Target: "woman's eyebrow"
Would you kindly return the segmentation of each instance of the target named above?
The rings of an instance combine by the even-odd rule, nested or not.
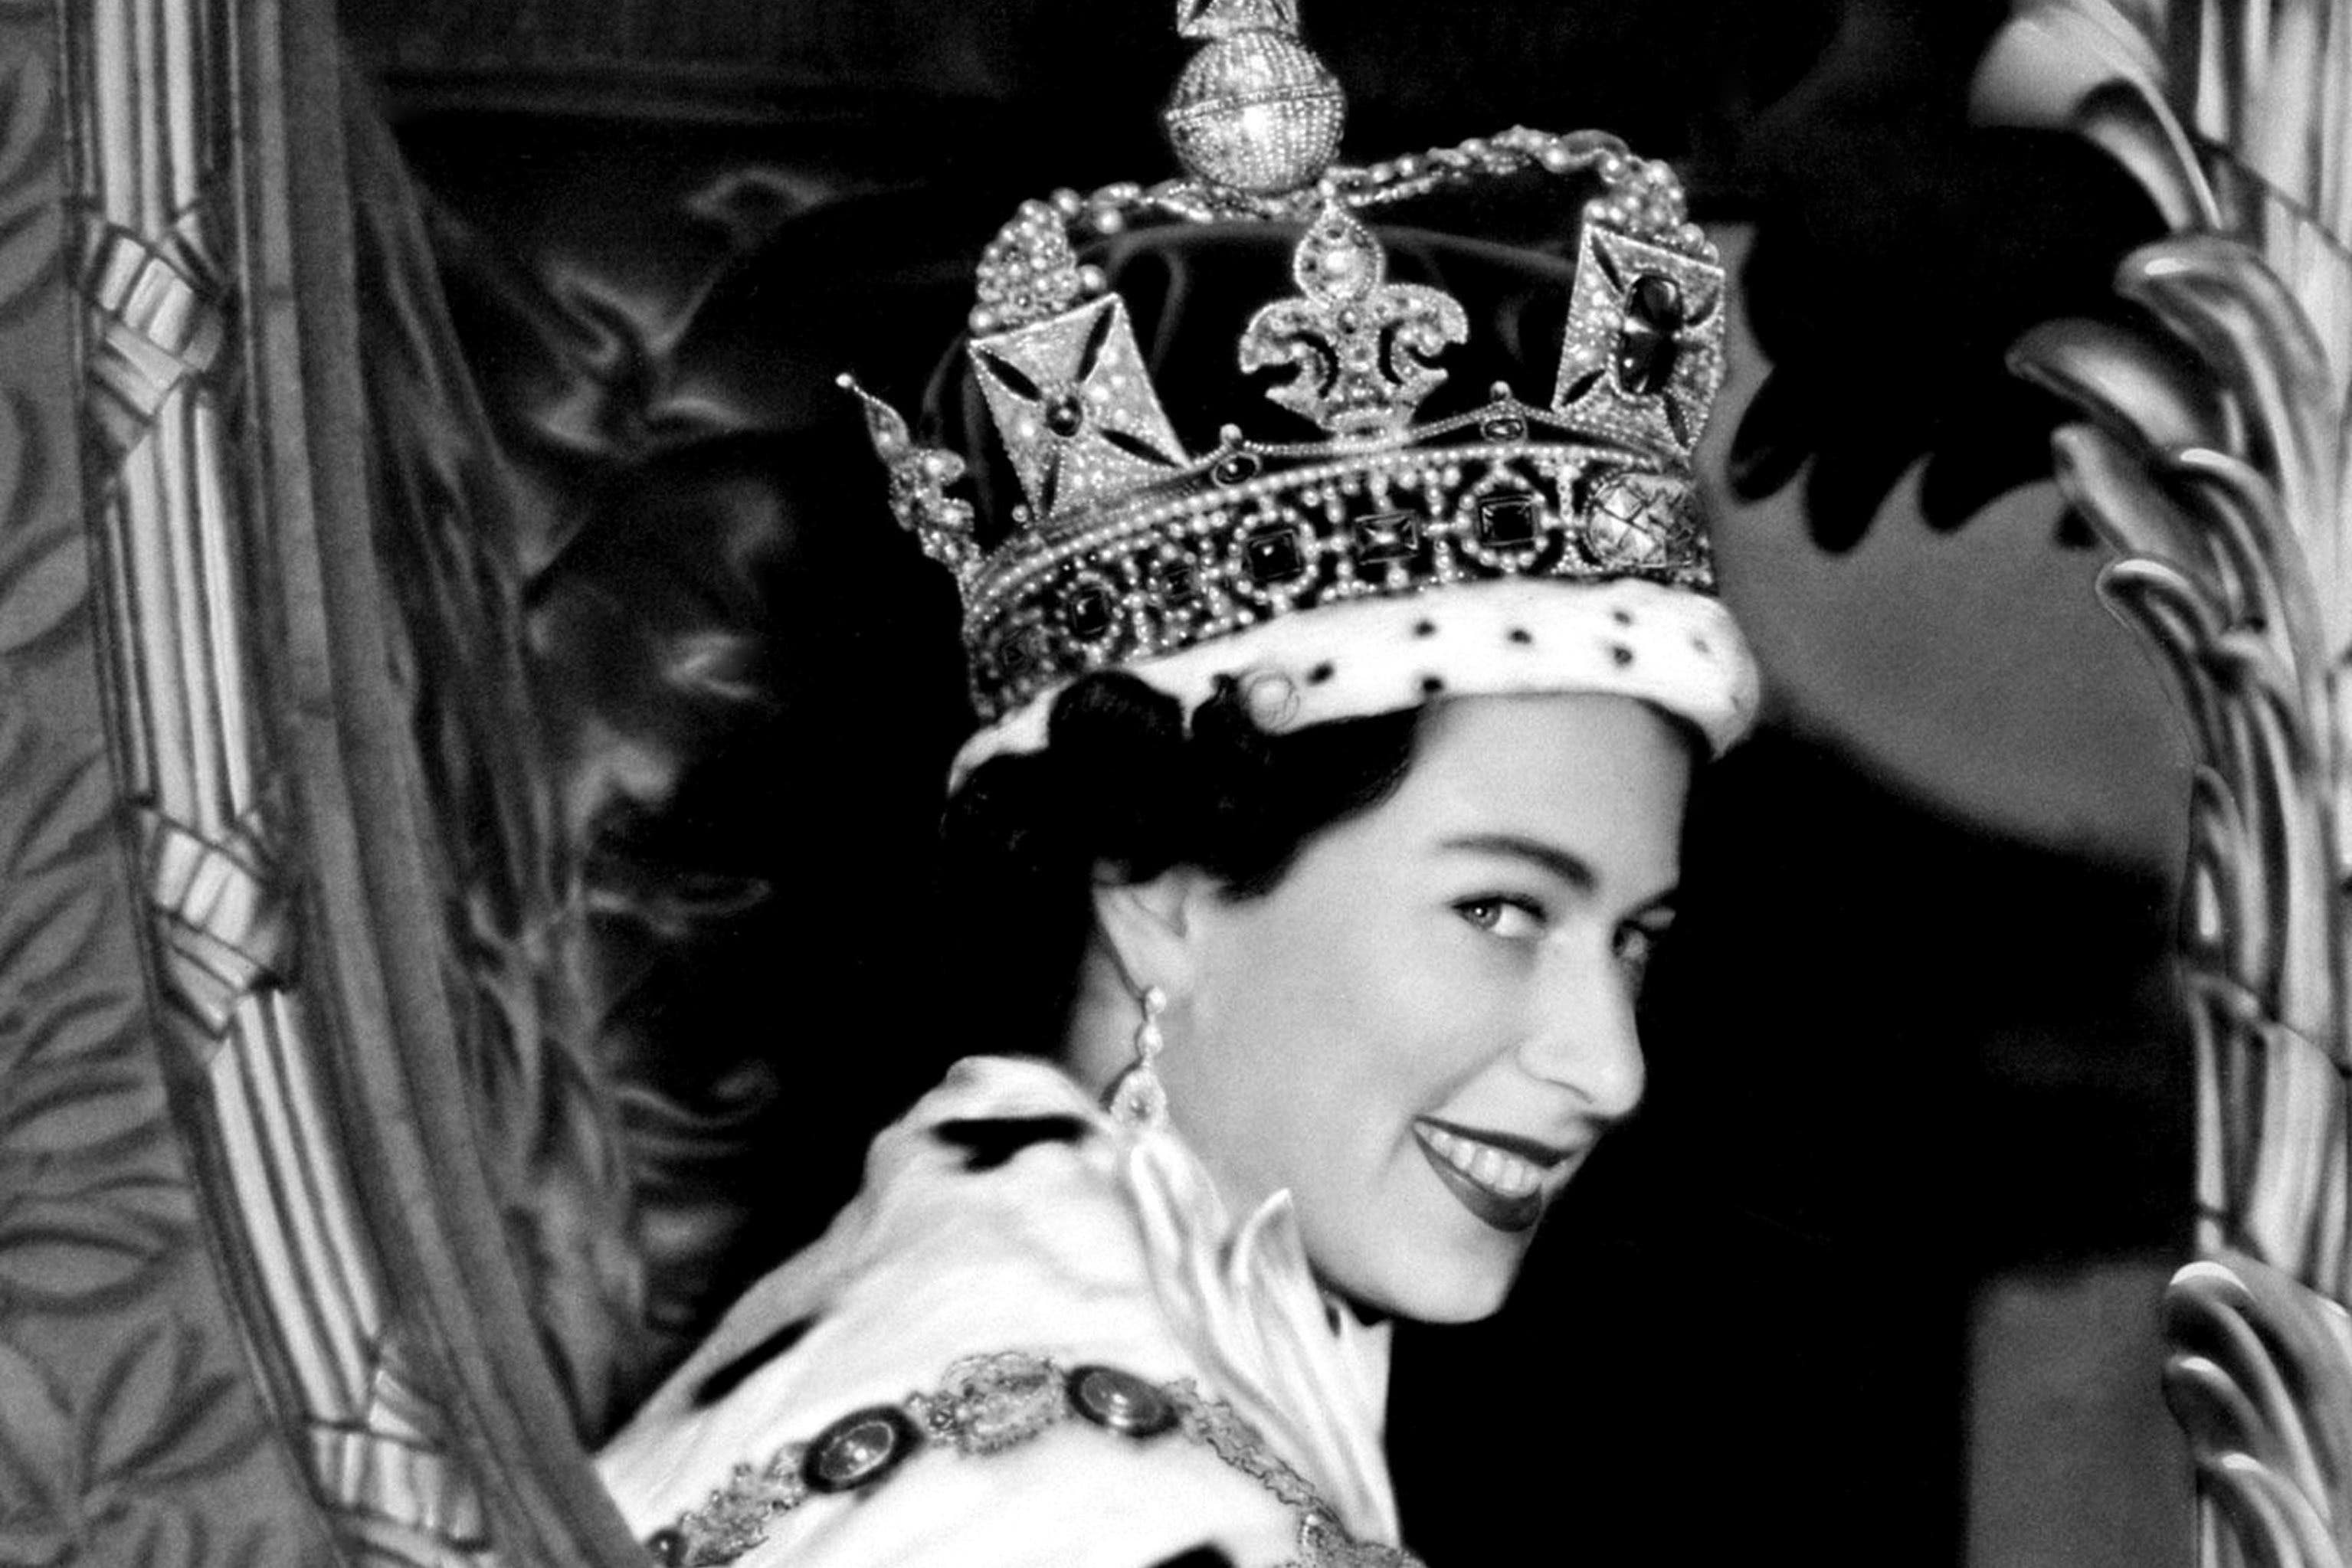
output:
[[[1583,894],[1592,894],[1599,886],[1599,878],[1591,864],[1582,858],[1559,846],[1518,834],[1499,832],[1462,835],[1446,839],[1439,845],[1442,849],[1509,857],[1530,862]]]

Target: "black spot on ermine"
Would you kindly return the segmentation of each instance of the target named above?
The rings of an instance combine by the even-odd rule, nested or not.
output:
[[[1086,1134],[1087,1125],[1077,1118],[1061,1113],[1037,1116],[954,1120],[939,1124],[931,1131],[940,1141],[965,1151],[964,1167],[967,1172],[981,1172],[999,1168],[1025,1148],[1043,1143],[1076,1143]]]
[[[765,1364],[791,1350],[817,1321],[814,1317],[798,1320],[776,1330],[706,1376],[696,1388],[691,1400],[695,1408],[705,1408],[720,1402]]]

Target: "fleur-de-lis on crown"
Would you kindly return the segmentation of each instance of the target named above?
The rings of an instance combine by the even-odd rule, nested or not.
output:
[[[916,535],[926,555],[946,566],[957,578],[960,587],[968,587],[979,571],[982,556],[972,534],[973,508],[969,502],[947,496],[945,488],[961,479],[967,468],[963,458],[950,451],[917,445],[902,415],[845,373],[836,378],[838,384],[859,399],[871,443],[888,474],[889,506],[899,525]]]
[[[1375,436],[1401,431],[1411,422],[1419,404],[1447,378],[1432,361],[1446,348],[1467,339],[1467,320],[1459,302],[1434,287],[1385,282],[1386,256],[1368,228],[1337,204],[1327,204],[1294,251],[1292,272],[1302,296],[1269,303],[1254,316],[1241,340],[1239,361],[1245,372],[1286,365],[1296,368],[1291,379],[1266,391],[1268,398],[1338,435]]]

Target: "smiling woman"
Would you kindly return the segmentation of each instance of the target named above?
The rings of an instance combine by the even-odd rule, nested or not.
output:
[[[933,382],[926,438],[855,383],[899,522],[956,575],[978,730],[955,760],[936,920],[964,1060],[871,1149],[865,1189],[819,1240],[760,1282],[603,1454],[603,1471],[630,1523],[667,1563],[1404,1564],[1381,1440],[1389,1321],[1467,1322],[1501,1306],[1546,1209],[1643,1088],[1634,1009],[1647,954],[1671,917],[1690,772],[1752,721],[1757,677],[1738,631],[1714,598],[1689,458],[1721,372],[1725,278],[1669,173],[1601,135],[1519,131],[1364,168],[1328,167],[1339,96],[1281,5],[1209,0],[1179,17],[1202,42],[1174,136],[1188,178],[1027,204],[983,255],[971,334]],[[1581,213],[1571,256],[1509,242],[1513,206]]]
[[[1279,1191],[1292,1194],[1308,1255],[1326,1287],[1374,1312],[1436,1322],[1485,1317],[1501,1304],[1540,1214],[1605,1130],[1634,1108],[1643,1079],[1633,1009],[1641,955],[1664,920],[1675,881],[1689,747],[1654,711],[1624,696],[1566,695],[1455,699],[1425,711],[1412,767],[1389,799],[1316,837],[1276,885],[1260,897],[1235,900],[1215,877],[1189,865],[1097,896],[1102,932],[1068,1051],[1082,1080],[1108,1082],[1126,1050],[1118,1022],[1130,978],[1165,989],[1171,1049],[1161,1068],[1175,1124],[1199,1152],[1228,1197],[1252,1207]]]
[[[977,998],[968,1061],[873,1148],[866,1193],[816,1245],[761,1282],[604,1456],[606,1479],[658,1554],[678,1563],[1156,1562],[1402,1562],[1380,1433],[1388,1318],[1467,1322],[1502,1304],[1545,1209],[1643,1091],[1634,1006],[1649,947],[1670,919],[1687,779],[1704,737],[1653,702],[1606,690],[1469,695],[1269,734],[1232,681],[1185,720],[1144,669],[1087,676],[1057,695],[1048,745],[981,764],[950,805],[945,928],[971,933],[957,995]],[[1089,1405],[1089,1379],[1118,1378],[1129,1427]],[[988,1465],[905,1464],[928,1441]],[[1362,1557],[1299,1554],[1354,1536]],[[833,1505],[890,1480],[876,1509]],[[1189,1432],[1210,1454],[1150,1440]]]

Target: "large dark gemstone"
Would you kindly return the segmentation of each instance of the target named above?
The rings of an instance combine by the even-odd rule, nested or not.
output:
[[[1370,565],[1412,558],[1418,550],[1420,543],[1419,519],[1411,513],[1393,511],[1367,516],[1353,524],[1353,551],[1358,563]]]
[[[1074,391],[1061,393],[1049,400],[1045,406],[1044,418],[1047,429],[1058,437],[1068,438],[1078,434],[1086,423],[1086,411],[1082,398]]]
[[[825,1493],[847,1490],[876,1483],[910,1455],[921,1438],[911,1419],[896,1406],[878,1406],[850,1413],[820,1432],[811,1443],[803,1461],[803,1478],[813,1490]]]
[[[1672,379],[1679,353],[1678,337],[1686,315],[1678,287],[1669,279],[1654,274],[1640,277],[1627,292],[1624,317],[1614,358],[1615,377],[1622,391],[1630,395],[1649,396],[1663,391]]]
[[[1527,545],[1535,539],[1539,523],[1539,511],[1534,497],[1524,493],[1490,495],[1479,500],[1477,507],[1477,531],[1480,541],[1488,546],[1507,547]]]
[[[1091,641],[1100,637],[1111,629],[1116,609],[1110,595],[1101,589],[1089,587],[1076,591],[1067,601],[1066,619],[1069,631],[1080,640]]]
[[[1242,483],[1255,476],[1263,465],[1256,455],[1245,452],[1236,452],[1219,459],[1211,469],[1212,478],[1220,486],[1229,486]]]
[[[1663,330],[1678,330],[1685,321],[1685,312],[1678,287],[1670,278],[1655,274],[1647,274],[1638,277],[1628,295],[1628,315]]]
[[[1306,563],[1297,528],[1288,525],[1276,525],[1257,530],[1245,538],[1242,549],[1249,575],[1259,586],[1268,586],[1295,579],[1304,571]]]
[[[1072,1370],[1068,1385],[1070,1403],[1086,1418],[1111,1430],[1139,1438],[1157,1435],[1176,1427],[1180,1416],[1171,1400],[1157,1387],[1133,1374],[1108,1366],[1089,1365]]]

